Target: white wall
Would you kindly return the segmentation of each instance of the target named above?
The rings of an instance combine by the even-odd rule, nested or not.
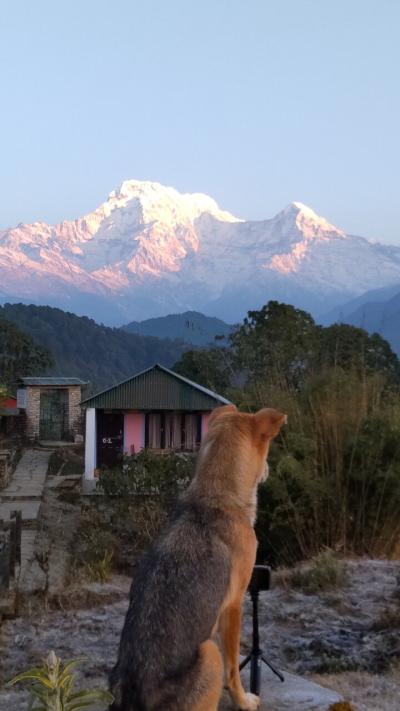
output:
[[[85,479],[94,479],[94,474],[97,464],[97,459],[96,452],[97,454],[96,431],[96,412],[95,408],[86,408],[86,424],[85,447]]]

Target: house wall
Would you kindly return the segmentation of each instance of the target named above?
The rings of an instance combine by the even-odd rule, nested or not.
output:
[[[46,388],[42,386],[27,386],[26,427],[26,436],[32,440],[39,439],[40,435],[40,393],[49,389],[59,389],[57,388]],[[68,433],[74,438],[76,434],[82,434],[82,412],[80,404],[81,398],[81,386],[71,386],[68,388]]]
[[[40,386],[31,386],[27,388],[26,423],[26,436],[30,439],[34,440],[39,438],[40,432]]]
[[[141,412],[129,412],[124,414],[124,439],[123,448],[125,454],[139,453],[144,448],[145,440],[145,413]],[[96,408],[86,408],[86,415],[85,461],[85,479],[94,479],[94,474],[97,464],[97,443],[96,420]],[[201,415],[201,438],[204,438],[208,430],[208,424],[210,412],[203,412]]]
[[[128,454],[137,453],[144,447],[145,437],[145,417],[144,413],[138,412],[134,412],[125,414],[124,421],[124,453]]]
[[[70,433],[73,438],[78,434],[82,434],[82,412],[80,404],[81,400],[81,386],[70,386],[68,389],[69,393],[68,404],[68,413],[69,421],[68,428]]]

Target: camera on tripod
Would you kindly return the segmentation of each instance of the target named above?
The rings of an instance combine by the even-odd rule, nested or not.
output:
[[[271,586],[271,567],[264,565],[256,565],[253,569],[252,576],[248,588],[249,594],[270,590]]]
[[[261,669],[262,663],[269,667],[274,674],[283,682],[285,678],[280,671],[276,669],[264,655],[264,651],[260,648],[259,639],[258,610],[258,600],[260,592],[270,590],[271,584],[271,567],[263,565],[256,565],[254,567],[251,579],[248,588],[252,600],[253,618],[253,626],[252,649],[245,659],[241,663],[239,669],[242,670],[246,665],[250,663],[250,691],[259,696],[261,685]]]

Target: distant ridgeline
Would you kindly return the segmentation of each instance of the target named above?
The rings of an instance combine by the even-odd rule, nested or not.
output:
[[[228,337],[233,330],[232,326],[217,318],[206,316],[200,312],[192,311],[188,311],[180,314],[171,314],[164,317],[154,318],[149,319],[138,322],[134,321],[122,327],[125,331],[142,335],[163,338],[177,339],[193,345],[199,346],[226,345]]]
[[[377,333],[389,342],[393,350],[400,356],[400,283],[390,287],[366,292],[361,296],[333,309],[320,319],[323,324],[330,324],[336,322],[343,322],[366,330],[370,333]]]
[[[55,364],[32,374],[41,374],[79,377],[90,382],[92,391],[100,389],[129,377],[133,374],[158,362],[168,367],[172,366],[188,348],[182,341],[162,339],[128,332],[121,329],[105,327],[86,317],[80,317],[57,308],[42,306],[15,304],[5,304],[0,310],[0,317],[16,325],[19,331],[30,336],[34,343],[50,351]]]

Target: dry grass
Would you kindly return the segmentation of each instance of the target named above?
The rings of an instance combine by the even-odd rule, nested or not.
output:
[[[313,675],[312,680],[322,685],[335,690],[354,706],[355,711],[399,711],[400,705],[400,662],[385,674],[374,675],[366,672],[350,672],[334,675]]]
[[[332,550],[327,549],[313,558],[310,562],[298,566],[293,569],[286,568],[278,570],[273,577],[274,583],[283,587],[299,589],[304,592],[313,593],[318,593],[340,589],[347,582],[347,574],[344,562],[336,557]]]

